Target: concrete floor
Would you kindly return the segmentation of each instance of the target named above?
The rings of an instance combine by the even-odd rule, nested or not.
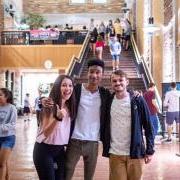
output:
[[[38,178],[33,164],[32,155],[33,147],[36,135],[37,128],[36,124],[36,119],[33,115],[30,122],[24,123],[23,118],[19,118],[17,122],[17,138],[16,145],[13,151],[10,164],[11,174],[11,180],[37,180]],[[171,144],[163,143],[155,147],[156,152],[151,163],[144,166],[144,171],[143,180],[180,180],[180,157],[176,156],[176,153],[180,153],[179,150],[179,144],[175,138]],[[94,179],[97,180],[108,180],[108,159],[101,157],[101,146],[100,146],[97,166]],[[78,164],[75,172],[73,180],[83,180],[83,163],[81,159]]]

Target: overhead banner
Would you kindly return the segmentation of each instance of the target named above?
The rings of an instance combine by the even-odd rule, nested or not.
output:
[[[59,36],[59,31],[51,30],[31,30],[30,33],[30,40],[58,40]]]

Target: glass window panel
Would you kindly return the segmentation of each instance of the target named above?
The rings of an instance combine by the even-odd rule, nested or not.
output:
[[[86,0],[70,0],[70,3],[85,3]]]
[[[105,3],[103,4],[107,3],[107,0],[93,0],[93,3]]]

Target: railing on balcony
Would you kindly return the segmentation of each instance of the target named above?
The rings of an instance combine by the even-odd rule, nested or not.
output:
[[[54,44],[83,44],[84,41],[88,31],[86,30],[64,30],[60,31],[50,30],[34,30],[30,31],[5,31],[1,32],[1,44],[4,45],[35,45]]]

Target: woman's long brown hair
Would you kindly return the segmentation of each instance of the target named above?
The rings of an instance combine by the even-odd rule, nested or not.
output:
[[[60,109],[61,107],[62,101],[62,97],[60,89],[62,82],[65,78],[70,79],[72,82],[74,88],[74,83],[72,78],[70,76],[66,75],[59,75],[55,81],[51,90],[51,91],[49,95],[50,99],[51,97],[54,103],[59,105]],[[72,93],[72,94],[68,100],[66,101],[66,105],[68,108],[71,119],[74,119],[75,115],[75,98],[74,89]]]

